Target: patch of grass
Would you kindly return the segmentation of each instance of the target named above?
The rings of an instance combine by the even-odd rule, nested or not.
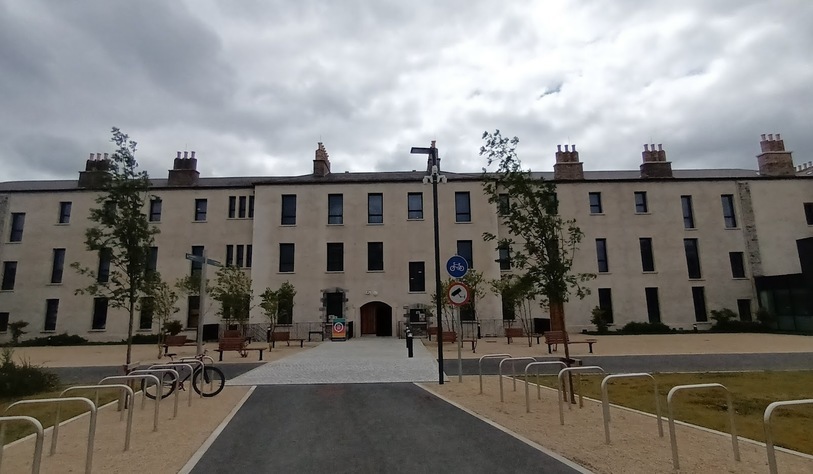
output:
[[[763,414],[766,407],[774,401],[812,398],[813,392],[813,371],[780,372],[714,373],[679,374],[653,374],[657,380],[662,414],[666,421],[667,415],[666,396],[671,388],[677,385],[705,383],[720,383],[726,386],[732,394],[737,432],[740,436],[764,442]],[[675,419],[724,432],[729,432],[726,400],[723,390],[680,391],[673,399]],[[775,445],[806,453],[813,454],[813,446],[809,443],[813,436],[813,406],[781,408],[773,413],[772,424]],[[651,413],[656,412],[652,382],[645,379],[622,379],[609,382],[609,398],[611,403]],[[603,377],[599,375],[581,375],[583,396],[601,400],[600,384]],[[555,388],[557,380],[555,376],[540,377],[540,384]],[[532,383],[537,379],[531,377]]]
[[[4,398],[0,400],[0,411],[5,415],[19,415],[30,416],[39,420],[44,429],[54,425],[56,414],[56,404],[31,405],[15,406],[6,413],[6,409],[11,403],[21,400],[52,398],[57,398],[67,386],[57,390],[24,397]],[[19,423],[8,423],[6,427],[5,442],[7,444],[36,432],[30,424]],[[60,421],[64,421],[88,411],[87,405],[80,402],[69,402],[61,405]],[[99,391],[99,407],[118,398],[118,391],[111,389]],[[68,393],[66,397],[84,397],[94,401],[95,397],[94,391],[75,390]]]

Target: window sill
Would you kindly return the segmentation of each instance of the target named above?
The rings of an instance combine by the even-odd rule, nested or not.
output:
[[[87,331],[93,333],[106,332],[106,329],[90,329],[91,330]]]
[[[743,230],[739,227],[724,227],[724,230]]]
[[[149,329],[137,329],[136,332],[139,333],[152,333],[152,329],[151,328]]]
[[[424,221],[424,218],[407,218],[407,221]],[[813,226],[812,224],[811,226]]]
[[[345,225],[342,223],[328,223],[327,226],[330,227],[340,227]]]
[[[457,221],[454,223],[459,224],[472,224],[472,221]]]
[[[688,280],[691,282],[703,282],[706,280],[703,278],[689,278]]]
[[[20,244],[22,243],[21,239],[20,241],[9,241],[5,243],[7,244]]]
[[[68,223],[56,223],[53,225],[58,226],[68,226],[70,225],[69,221]]]
[[[159,220],[157,220],[153,221],[151,220],[147,222],[151,225],[154,225],[159,224],[163,221]]]
[[[513,269],[500,269],[500,272],[505,273],[509,272]]]
[[[602,212],[598,213],[594,213],[592,212],[588,215],[593,216],[603,216],[606,215]]]
[[[39,334],[55,334],[58,332],[55,330],[43,330],[39,332],[41,333]]]
[[[650,275],[657,274],[659,273],[656,271],[642,271],[642,274]]]
[[[647,211],[648,212],[636,212],[633,214],[638,215],[651,215],[651,213]]]
[[[599,272],[601,271],[597,272],[597,275],[611,275],[611,272],[608,271],[604,272]]]
[[[14,291],[14,289],[3,289],[5,290],[0,290],[0,293],[13,293]]]
[[[368,222],[367,225],[370,226],[383,226],[384,224],[383,222],[377,223],[372,223]]]
[[[242,217],[227,217],[227,220],[242,221],[251,220],[254,218]]]
[[[342,270],[340,271],[327,271],[324,273],[329,274],[342,274],[345,272]]]
[[[296,227],[296,224],[280,224],[279,227]]]
[[[383,270],[367,270],[367,273],[375,273],[379,274],[384,273],[386,272]]]
[[[693,228],[684,228],[685,231],[696,231],[699,229],[695,227],[691,227]]]
[[[284,272],[278,271],[279,272],[275,272],[279,275],[286,275],[295,274],[295,271]]]
[[[751,279],[747,277],[732,277],[733,280],[745,281],[749,281]]]
[[[54,283],[56,282],[53,282],[49,283],[45,286],[49,286],[56,287],[63,286],[63,284],[62,282]]]
[[[207,220],[193,220],[192,223],[207,223]]]
[[[426,294],[426,293],[425,289],[424,291],[408,291],[408,294]]]

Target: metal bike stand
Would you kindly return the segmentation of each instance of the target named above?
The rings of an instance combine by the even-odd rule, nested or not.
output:
[[[598,366],[585,366],[581,367],[569,367],[561,370],[558,375],[557,392],[558,403],[559,407],[560,423],[563,427],[564,421],[563,398],[562,393],[564,390],[564,383],[563,376],[571,372],[600,371],[601,373],[605,373],[604,369]],[[583,407],[583,396],[581,392],[581,383],[579,378],[578,390],[580,407]],[[574,392],[572,386],[570,386],[570,393],[572,397]],[[572,410],[571,404],[568,401],[568,406],[569,410]]]
[[[142,375],[134,374],[136,375],[110,376],[106,377],[99,381],[97,385],[104,385],[110,381],[130,381],[141,380],[145,385],[145,389],[147,380],[153,381],[156,386],[156,390],[159,396],[162,394],[162,386],[157,376],[150,374],[140,374]],[[158,431],[159,410],[160,406],[159,399],[161,397],[156,397],[154,405],[154,426],[153,431]],[[144,409],[146,400],[146,390],[144,391],[142,401],[142,409]],[[135,402],[133,399],[133,405]]]
[[[780,401],[770,403],[765,410],[763,420],[766,439],[766,444],[767,452],[770,474],[776,474],[778,473],[771,427],[770,425],[771,417],[775,409],[786,406],[813,404],[813,399],[802,399],[798,400]]]
[[[168,362],[167,365],[184,364],[196,364],[202,372],[205,368],[206,364],[202,361],[196,358],[182,358],[178,361]],[[191,377],[191,385],[194,385],[194,371]],[[199,394],[200,398],[203,398],[202,388]]]
[[[731,433],[731,437],[735,460],[740,462],[740,455],[736,433],[735,418],[733,403],[730,391],[724,385],[717,383],[707,383],[703,384],[695,384],[674,386],[669,392],[667,396],[667,403],[669,419],[669,425],[670,437],[674,470],[680,470],[676,437],[672,401],[673,396],[680,391],[692,389],[701,389],[720,388],[724,390],[726,394]]]
[[[32,474],[38,474],[40,471],[42,452],[44,441],[44,431],[41,423],[35,418],[27,416],[2,416],[0,419],[0,469],[2,465],[3,450],[2,448],[5,444],[5,437],[6,423],[18,421],[23,421],[31,424],[34,426],[36,433],[36,438],[34,451],[34,455],[32,463]]]
[[[97,408],[90,399],[82,397],[66,397],[64,398],[54,398],[17,401],[7,406],[4,413],[8,412],[12,407],[31,404],[56,404],[57,408],[56,419],[53,428],[52,437],[52,441],[49,455],[53,456],[55,454],[58,434],[60,411],[59,407],[66,402],[79,402],[86,403],[90,410],[90,418],[87,447],[85,473],[90,474],[92,470],[93,448],[94,444],[97,415]]]
[[[213,366],[215,362],[213,358],[214,357],[212,357],[208,355],[204,354],[199,357],[202,359],[208,359],[209,363]],[[178,360],[181,362],[186,362],[189,360],[196,360],[200,361],[201,360],[196,357],[183,357]]]
[[[480,394],[483,394],[482,363],[483,360],[489,358],[509,358],[512,356],[509,354],[487,354],[479,358],[478,365],[478,369],[480,389]]]
[[[648,378],[652,380],[654,388],[655,407],[659,437],[664,437],[657,382],[651,374],[647,373],[627,373],[625,374],[619,374],[609,375],[604,378],[601,383],[602,402],[605,436],[605,440],[606,444],[610,444],[610,436],[609,423],[611,419],[609,401],[608,382],[613,379],[630,378]]]
[[[129,372],[132,374],[138,375],[141,374],[149,374],[160,373],[161,387],[157,394],[157,398],[163,398],[163,382],[164,374],[168,373],[174,377],[174,384],[176,385],[176,389],[174,395],[174,409],[172,419],[177,418],[179,399],[179,391],[177,387],[180,382],[179,373],[173,369],[140,369]]]
[[[560,365],[565,368],[567,367],[565,363],[561,361],[544,361],[542,362],[534,362],[527,364],[524,370],[525,389],[526,407],[526,413],[530,413],[529,384],[528,371],[530,367],[537,367],[536,374],[536,382],[538,399],[541,399],[541,386],[539,380],[539,367],[545,365]]]
[[[181,366],[185,367],[189,370],[190,376],[190,388],[188,398],[188,406],[191,407],[192,405],[192,396],[193,390],[191,387],[193,383],[194,370],[191,364],[178,362],[171,363],[163,364],[158,364],[150,366],[147,370],[167,368],[171,368],[174,366]],[[179,373],[176,371],[178,375],[177,382],[176,391],[180,390],[181,384],[182,383],[179,377]]]
[[[512,362],[511,366],[512,370],[513,386],[515,392],[516,390],[516,373],[515,366],[514,362],[525,360],[535,361],[535,358],[531,357],[512,357],[502,359],[499,363],[498,370],[500,390],[500,401],[504,403],[503,388],[502,366],[504,362],[508,361]]]
[[[133,410],[134,392],[129,386],[121,384],[113,384],[109,385],[91,385],[73,386],[61,391],[60,398],[64,396],[67,392],[77,390],[94,390],[96,393],[96,398],[94,404],[98,407],[99,390],[107,389],[117,389],[124,392],[126,396],[128,396],[131,401],[128,413],[125,438],[124,451],[128,451],[130,446],[131,432],[133,417]],[[123,421],[124,417],[124,411],[122,411],[120,417],[120,421]]]

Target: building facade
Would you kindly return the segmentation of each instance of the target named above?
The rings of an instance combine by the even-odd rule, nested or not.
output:
[[[535,174],[556,183],[561,215],[575,220],[585,235],[574,261],[574,271],[595,274],[588,297],[565,304],[568,330],[592,329],[590,312],[596,305],[610,311],[617,327],[631,321],[660,321],[676,328],[691,329],[694,324],[707,322],[710,310],[728,308],[747,320],[763,305],[776,314],[783,329],[812,330],[810,277],[813,272],[813,188],[809,174],[798,172],[779,135],[762,138],[757,170],[714,169],[673,171],[663,149],[646,146],[639,171],[584,171],[576,148],[557,151],[554,172]],[[400,322],[433,306],[434,272],[432,188],[421,183],[427,171],[355,173],[331,172],[328,153],[320,142],[313,163],[313,173],[304,176],[212,178],[198,176],[195,154],[178,153],[167,179],[152,179],[151,199],[144,211],[158,230],[151,262],[168,282],[189,275],[197,266],[185,258],[187,252],[244,268],[250,276],[255,299],[267,288],[277,288],[286,280],[296,287],[292,322],[319,322],[330,316],[342,316],[354,323],[355,335],[395,336]],[[90,226],[89,209],[96,206],[98,180],[106,171],[105,157],[94,153],[77,180],[0,182],[0,333],[7,335],[9,321],[28,321],[26,338],[65,332],[96,340],[120,340],[127,335],[127,316],[101,299],[75,293],[90,282],[69,266],[74,262],[104,272],[104,258],[85,250],[84,231]],[[448,181],[438,187],[441,260],[460,253],[489,281],[511,270],[492,243],[483,241],[483,232],[506,235],[496,208],[483,193],[479,174],[443,172]],[[501,298],[488,292],[475,307],[478,319],[500,320],[504,315]],[[199,299],[191,297],[179,301],[177,318],[192,332],[197,324]],[[159,329],[146,313],[136,323],[138,332],[153,333]],[[203,318],[206,325],[219,324],[218,308],[205,305]],[[250,320],[259,324],[265,320],[256,306]],[[535,317],[547,318],[545,308],[535,308]]]

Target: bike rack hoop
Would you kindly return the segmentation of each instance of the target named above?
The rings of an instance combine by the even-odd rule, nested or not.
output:
[[[610,444],[610,437],[609,424],[611,420],[609,405],[609,382],[614,379],[631,378],[647,378],[651,379],[654,387],[655,407],[659,437],[663,437],[662,419],[659,399],[658,386],[656,379],[650,373],[627,373],[608,375],[601,381],[602,404],[602,409],[604,422],[605,438],[606,444]]]
[[[530,413],[529,384],[528,370],[532,367],[537,367],[536,374],[537,378],[536,379],[537,391],[538,399],[541,399],[541,387],[539,381],[539,367],[546,365],[560,365],[566,368],[567,367],[565,363],[561,361],[542,361],[538,362],[532,362],[526,365],[524,372],[526,407],[526,413]]]
[[[195,370],[192,365],[192,364],[184,362],[172,362],[164,364],[156,364],[149,367],[148,370],[157,369],[177,367],[183,366],[189,370],[190,388],[191,388],[194,383],[194,376]],[[193,393],[193,389],[189,389],[188,402],[188,406],[191,407],[192,405]],[[182,382],[180,379],[180,373],[176,372],[179,376],[176,378],[177,384],[176,390],[180,390],[180,385]]]
[[[673,461],[673,466],[676,470],[680,469],[679,465],[678,452],[673,411],[672,399],[678,392],[688,390],[711,389],[723,389],[726,395],[733,450],[735,460],[740,462],[740,454],[736,432],[735,417],[732,397],[730,391],[723,385],[719,383],[704,383],[702,384],[694,384],[674,386],[669,392],[667,396],[667,402],[669,421],[670,438]]]
[[[129,386],[122,384],[112,384],[108,385],[86,385],[74,386],[67,388],[60,393],[60,398],[70,391],[81,390],[94,390],[96,393],[95,405],[98,407],[99,390],[110,389],[116,389],[124,393],[126,397],[129,397],[130,403],[126,428],[124,451],[128,451],[130,444],[133,415],[134,392]],[[124,418],[124,411],[122,411],[120,417],[121,422]]]
[[[499,363],[498,370],[500,390],[500,401],[504,403],[503,388],[502,365],[508,361],[512,362],[511,366],[512,370],[513,390],[516,391],[516,368],[514,362],[523,361],[527,361],[529,360],[533,362],[537,360],[533,357],[529,357],[515,357],[503,358]]]
[[[480,388],[480,394],[483,394],[482,367],[482,360],[489,358],[508,358],[513,357],[509,354],[488,354],[480,357],[478,361],[478,369]]]
[[[579,367],[568,367],[560,371],[558,375],[557,392],[558,404],[560,419],[560,423],[563,427],[564,423],[563,396],[564,382],[563,375],[575,372],[580,372],[597,371],[603,373],[607,373],[599,366],[581,366]],[[579,399],[580,407],[583,406],[583,397],[579,385]],[[572,397],[573,389],[571,385],[570,389]],[[568,403],[568,408],[571,409],[570,403]]]
[[[152,374],[135,374],[131,373],[130,375],[116,376],[108,376],[99,381],[97,385],[104,385],[111,381],[131,381],[140,380],[144,382],[146,390],[146,381],[148,380],[154,383],[158,395],[161,395],[162,385],[159,381],[158,377]],[[159,401],[160,397],[156,397],[154,407],[154,424],[153,431],[158,431],[159,410],[160,406]],[[145,406],[146,398],[146,391],[142,395],[142,410]]]
[[[159,373],[161,382],[160,386],[156,392],[156,399],[160,404],[160,401],[163,397],[163,380],[164,374],[168,373],[174,377],[174,383],[176,387],[174,398],[174,410],[172,419],[177,418],[179,399],[178,387],[176,386],[180,384],[180,378],[178,373],[176,370],[168,368],[149,368],[147,369],[141,369],[129,372],[132,374],[152,374]]]
[[[766,439],[766,445],[770,474],[777,474],[778,472],[773,441],[772,431],[770,422],[773,412],[777,409],[782,407],[802,405],[813,404],[813,399],[801,399],[797,400],[779,401],[770,403],[766,408],[763,418],[764,428]]]
[[[97,415],[97,408],[91,400],[83,397],[65,397],[63,398],[54,398],[27,400],[23,400],[15,402],[7,406],[3,413],[7,412],[12,408],[16,406],[35,404],[56,404],[58,408],[52,434],[52,439],[50,455],[54,455],[55,453],[58,433],[60,412],[59,407],[61,404],[75,402],[85,403],[89,407],[90,413],[90,417],[86,457],[86,465],[85,470],[86,474],[92,473],[93,448],[95,439],[95,434]]]
[[[44,431],[41,423],[35,418],[28,416],[0,416],[0,468],[2,465],[3,447],[5,444],[5,435],[6,425],[8,422],[23,421],[29,423],[34,426],[36,433],[36,437],[32,467],[32,474],[38,474],[40,469],[44,439]]]

